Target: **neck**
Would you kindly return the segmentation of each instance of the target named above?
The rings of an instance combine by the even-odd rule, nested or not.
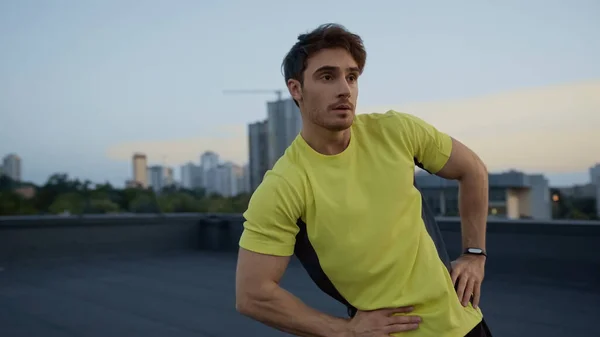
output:
[[[315,125],[306,126],[302,128],[301,135],[308,145],[315,150],[315,151],[324,155],[335,155],[344,151],[349,144],[351,132],[350,128],[340,131],[331,131]]]

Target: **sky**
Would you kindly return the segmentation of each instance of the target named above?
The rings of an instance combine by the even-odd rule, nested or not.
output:
[[[222,158],[242,165],[248,161],[246,124],[266,118],[266,101],[275,99],[275,94],[225,95],[224,89],[285,89],[280,61],[299,35],[329,21],[342,24],[363,38],[368,54],[366,69],[360,80],[358,113],[377,112],[393,109],[417,115],[472,147],[484,160],[491,172],[513,169],[546,174],[554,186],[589,181],[588,168],[600,160],[600,2],[594,0],[466,1],[266,1],[144,1],[120,0],[53,1],[17,0],[0,2],[0,156],[16,152],[23,160],[23,179],[41,184],[54,172],[66,172],[71,176],[120,185],[132,177],[131,156],[136,151],[147,153],[150,163],[177,166],[190,161],[197,162],[202,151],[216,150]]]

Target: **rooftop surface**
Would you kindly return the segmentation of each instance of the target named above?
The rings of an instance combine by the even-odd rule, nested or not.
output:
[[[61,259],[21,261],[17,264],[3,266],[0,272],[0,335],[4,337],[141,336],[197,337],[238,336],[282,336],[286,335],[242,316],[234,310],[234,292],[235,255],[231,253],[179,252],[159,255],[99,257],[78,260],[70,258]],[[598,331],[597,321],[600,316],[600,289],[558,279],[550,280],[540,277],[497,273],[486,276],[482,296],[482,310],[495,336],[506,337],[538,336],[551,337],[566,337],[589,336]],[[285,277],[282,285],[310,305],[332,314],[343,316],[345,309],[322,293],[312,283],[300,265],[292,263]]]

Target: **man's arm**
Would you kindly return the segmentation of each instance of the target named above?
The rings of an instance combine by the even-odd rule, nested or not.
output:
[[[293,183],[273,172],[268,172],[262,182],[253,194],[245,214],[244,230],[241,239],[236,274],[236,308],[240,313],[280,330],[300,336],[339,336],[345,327],[345,320],[327,315],[310,308],[292,294],[280,287],[279,282],[285,271],[294,250],[295,238],[299,230],[296,224],[304,209],[303,192],[297,189],[301,184]]]
[[[489,187],[487,170],[481,159],[470,149],[456,139],[452,139],[452,149],[451,154],[447,162],[441,170],[435,174],[446,179],[458,180],[459,184],[459,211],[461,219],[462,231],[462,243],[463,249],[471,247],[481,248],[485,250],[486,234],[486,225],[488,210],[488,191]]]
[[[459,210],[461,221],[462,242],[463,250],[467,248],[479,248],[485,250],[486,242],[486,225],[488,210],[488,172],[483,162],[475,153],[457,140],[452,139],[452,149],[450,157],[444,166],[436,175],[448,179],[459,180]],[[456,287],[458,297],[463,306],[467,306],[473,295],[473,305],[476,309],[479,305],[481,294],[481,286],[484,276],[485,256],[463,255],[453,263],[451,278]]]
[[[487,169],[479,157],[462,143],[439,131],[433,126],[414,116],[406,114],[399,114],[403,128],[409,136],[407,143],[419,166],[431,173],[447,179],[459,180],[459,211],[461,219],[462,244],[464,248],[478,248],[485,249],[486,233],[486,224],[488,209],[488,178]],[[452,280],[456,288],[459,299],[464,306],[468,305],[469,300],[472,294],[474,307],[479,306],[481,284],[484,277],[485,256],[480,256],[464,254],[452,263]]]
[[[308,306],[295,296],[279,286],[279,282],[288,264],[290,258],[256,253],[240,248],[236,274],[236,309],[242,314],[282,331],[299,336],[317,337],[343,336],[347,330],[348,320],[331,316],[320,312]]]

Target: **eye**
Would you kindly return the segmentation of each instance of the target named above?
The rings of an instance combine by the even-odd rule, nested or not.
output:
[[[330,74],[323,74],[321,78],[326,81],[329,81],[333,79],[333,76]]]
[[[348,76],[348,80],[351,82],[355,82],[357,80],[357,76],[353,74]]]

